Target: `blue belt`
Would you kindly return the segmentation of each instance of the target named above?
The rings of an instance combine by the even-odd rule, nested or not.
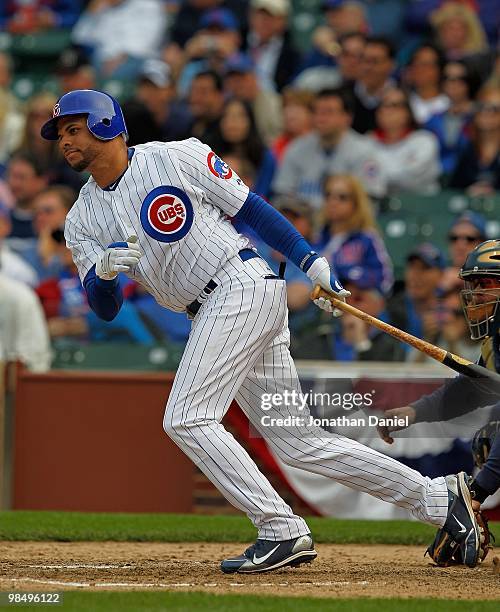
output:
[[[219,285],[214,280],[210,280],[205,287],[198,298],[186,307],[186,312],[190,318],[194,318],[204,302],[215,289]],[[260,256],[257,252],[250,248],[246,248],[239,251],[238,254],[240,258],[243,262]]]

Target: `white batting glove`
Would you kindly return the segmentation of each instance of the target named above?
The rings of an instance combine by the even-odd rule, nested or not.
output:
[[[339,300],[345,301],[351,294],[348,290],[344,289],[340,283],[331,272],[330,266],[326,258],[320,257],[314,261],[306,273],[314,285],[318,285],[327,291],[334,293]],[[336,309],[328,298],[320,297],[313,301],[318,307],[333,314],[333,316],[338,317],[342,315],[342,311]]]
[[[142,253],[138,245],[133,242],[118,242],[110,245],[101,256],[96,263],[96,275],[103,280],[111,280],[115,278],[119,272],[128,272],[138,263]]]

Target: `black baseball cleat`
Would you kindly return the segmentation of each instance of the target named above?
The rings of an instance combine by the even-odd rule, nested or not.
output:
[[[259,539],[241,555],[235,558],[226,559],[221,562],[221,570],[225,573],[261,573],[288,566],[296,567],[302,564],[312,562],[317,556],[314,546],[312,536],[308,534],[294,539],[282,541],[272,541]]]
[[[427,551],[438,565],[446,565],[440,561],[450,556],[449,551],[455,550],[461,557],[464,564],[469,567],[474,567],[479,563],[480,547],[480,530],[473,511],[471,495],[468,483],[468,477],[463,471],[456,475],[446,476],[446,482],[448,489],[448,515],[445,523],[438,533],[434,542]]]

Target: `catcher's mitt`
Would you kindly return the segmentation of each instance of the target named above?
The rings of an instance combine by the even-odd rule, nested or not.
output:
[[[437,532],[433,542],[427,549],[425,555],[429,555],[436,564],[441,567],[447,567],[453,565],[459,565],[463,564],[463,556],[460,544],[455,541],[448,532],[441,528]],[[481,535],[480,544],[479,563],[483,562],[492,546],[491,542],[496,540],[491,532],[490,532],[487,519],[480,510],[475,514]]]

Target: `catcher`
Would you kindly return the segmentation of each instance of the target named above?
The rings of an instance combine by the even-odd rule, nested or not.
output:
[[[485,241],[470,252],[459,274],[464,283],[464,288],[461,292],[461,301],[472,339],[482,339],[480,365],[500,373],[500,239]],[[500,401],[491,412],[491,421],[473,436],[472,453],[479,471],[469,484],[474,508],[482,535],[480,560],[484,559],[490,547],[490,534],[486,520],[481,511],[481,505],[488,496],[494,494],[500,487]],[[464,414],[489,403],[476,385],[467,377],[459,375],[435,391],[410,405],[386,411],[385,415],[408,417],[408,424],[447,420]],[[436,564],[444,566],[463,562],[463,545],[459,545],[445,529],[441,528],[427,551]],[[378,431],[383,440],[389,444],[393,442],[392,433],[405,428],[394,426],[379,426]]]

